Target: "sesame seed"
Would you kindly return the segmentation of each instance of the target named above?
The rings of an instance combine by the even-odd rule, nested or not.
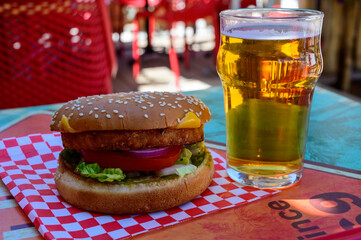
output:
[[[143,117],[148,118],[148,115],[146,114],[143,115],[145,116]]]
[[[106,116],[109,120],[111,117],[111,115],[110,114],[106,114]]]
[[[181,121],[178,117],[177,120],[179,124]]]
[[[145,106],[140,107],[143,109],[147,109],[147,107]]]
[[[120,118],[121,118],[125,117],[122,115],[117,116]]]
[[[151,104],[150,103],[149,107],[153,107],[155,105]]]
[[[78,107],[77,110],[80,110],[80,107]]]
[[[124,104],[127,104],[129,102],[125,101],[124,100]]]
[[[183,110],[186,112],[188,112],[188,110],[186,109]]]
[[[162,100],[165,100],[165,98],[163,97],[159,98]]]
[[[182,106],[180,104],[176,105],[180,108],[182,108]]]
[[[94,104],[91,102],[86,103],[89,105],[90,105]]]
[[[73,113],[71,113],[70,112],[69,117],[73,116]]]
[[[93,116],[97,119],[98,118],[98,114],[96,114]]]
[[[174,101],[174,103],[178,103],[178,101]]]
[[[65,109],[69,109],[69,107],[65,107]]]
[[[114,113],[118,113],[118,110],[113,110]]]
[[[84,114],[83,113],[79,113],[79,116],[83,116]]]
[[[98,107],[94,107],[95,112],[96,111],[100,109]]]
[[[164,113],[160,113],[160,116],[165,116],[165,114]]]
[[[104,109],[100,111],[103,113],[107,111]]]
[[[172,106],[172,104],[170,103],[166,104],[169,106]]]
[[[70,109],[73,110],[75,109],[75,106],[74,106]]]
[[[90,110],[89,113],[90,116],[93,112],[93,110]]]
[[[170,106],[174,109],[177,107],[175,106]]]
[[[84,107],[84,105],[81,105],[81,109],[85,108]]]

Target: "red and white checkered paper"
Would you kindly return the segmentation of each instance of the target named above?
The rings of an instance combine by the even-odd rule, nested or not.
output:
[[[223,209],[229,208],[259,199],[278,192],[271,190],[262,190],[254,188],[241,186],[228,177],[225,168],[225,159],[216,153],[212,151],[216,170],[214,178],[208,189],[199,196],[191,201],[180,206],[167,210],[147,214],[127,215],[104,215],[87,212],[71,206],[62,199],[55,186],[53,177],[56,170],[59,152],[63,149],[60,134],[36,134],[22,137],[5,139],[0,142],[0,176],[5,184],[20,206],[42,235],[47,239],[66,239],[81,238],[104,239],[119,239],[132,236],[152,230],[171,225]]]

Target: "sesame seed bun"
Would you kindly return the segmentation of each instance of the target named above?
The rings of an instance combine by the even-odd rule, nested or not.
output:
[[[210,152],[206,151],[204,160],[200,166],[193,172],[182,177],[178,177],[168,180],[156,181],[152,181],[144,183],[136,183],[128,184],[120,182],[118,183],[102,183],[95,180],[84,178],[74,173],[64,164],[64,160],[60,157],[59,166],[55,175],[55,184],[61,196],[68,202],[74,206],[90,211],[112,214],[130,214],[159,211],[174,207],[182,204],[194,198],[200,194],[208,187],[212,180],[214,173],[214,167],[212,158]]]
[[[176,127],[182,118],[189,112],[193,112],[200,120],[201,124],[208,122],[211,117],[210,111],[202,101],[191,96],[187,96],[180,93],[160,92],[131,92],[129,93],[117,93],[113,94],[84,97],[69,102],[63,105],[54,115],[50,126],[51,130],[56,131],[67,132],[67,130],[59,127],[61,120],[63,116],[67,117],[71,128],[77,132],[109,130],[140,130],[159,129]]]

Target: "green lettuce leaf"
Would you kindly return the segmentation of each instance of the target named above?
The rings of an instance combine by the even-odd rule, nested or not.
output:
[[[177,168],[176,171],[179,176],[179,177],[183,177],[183,176],[192,172],[196,170],[197,168],[197,167],[191,164],[187,165],[183,167]]]
[[[85,162],[82,162],[74,169],[82,176],[96,179],[101,182],[105,182],[122,181],[126,176],[121,169],[117,168],[104,168],[103,171],[97,163],[86,164]]]

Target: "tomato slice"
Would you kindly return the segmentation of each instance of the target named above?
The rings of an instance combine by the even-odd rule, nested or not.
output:
[[[174,165],[178,159],[180,154],[183,147],[181,146],[171,146],[166,149],[162,155],[150,156],[152,155],[147,154],[147,157],[141,157],[140,158],[141,154],[134,153],[130,151],[114,152],[116,151],[103,151],[81,150],[80,152],[84,159],[88,162],[98,163],[101,167],[118,168],[124,171],[154,171],[158,170]]]

